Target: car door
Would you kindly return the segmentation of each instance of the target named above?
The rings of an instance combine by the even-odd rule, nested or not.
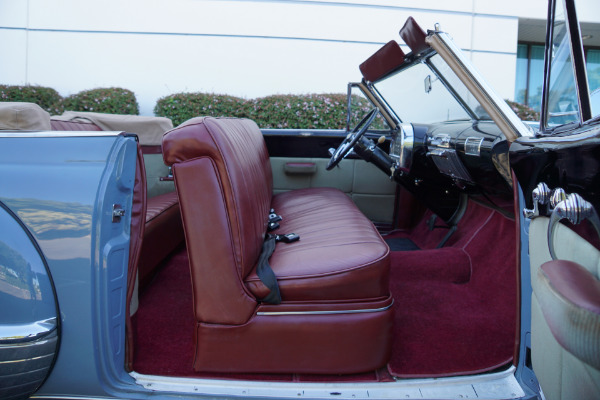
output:
[[[600,249],[598,237],[600,225],[597,214],[600,204],[600,117],[598,110],[592,112],[579,25],[574,0],[551,0],[549,6],[549,21],[547,29],[545,75],[540,130],[535,137],[516,139],[510,147],[510,162],[520,185],[524,215],[521,245],[529,255],[531,288],[523,284],[523,298],[531,297],[531,364],[547,400],[600,398]]]
[[[361,211],[381,228],[391,228],[394,223],[398,185],[384,175],[373,165],[351,154],[332,170],[327,171],[326,167],[331,156],[328,149],[337,148],[349,131],[342,129],[262,129],[270,156],[273,175],[273,190],[275,194],[291,190],[312,187],[335,187],[350,196]],[[350,85],[348,100],[353,111],[347,114],[355,116],[346,122],[350,130],[372,106],[355,86]],[[382,145],[389,147],[389,128],[381,119],[373,125],[382,129],[373,129],[366,135],[376,139],[388,133],[386,140]]]

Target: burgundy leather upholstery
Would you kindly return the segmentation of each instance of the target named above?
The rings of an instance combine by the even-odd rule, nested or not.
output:
[[[595,369],[600,369],[600,281],[594,268],[592,272],[581,265],[567,260],[552,260],[541,265],[538,271],[538,284],[534,288],[545,319],[555,340],[568,352]]]
[[[555,260],[542,264],[541,269],[542,273],[556,291],[558,293],[577,307],[591,312],[600,315],[600,280],[582,266],[574,262],[566,260]]]
[[[404,62],[405,55],[396,41],[392,40],[387,43],[365,61],[358,66],[363,76],[367,81],[374,82],[382,78],[399,66]]]
[[[337,189],[325,188],[314,188],[282,193],[273,197],[272,207],[283,217],[278,232],[287,233],[293,232],[300,235],[301,240],[293,243],[278,243],[275,251],[270,260],[270,264],[278,279],[282,300],[290,301],[349,300],[359,298],[375,298],[389,296],[389,248],[382,240],[376,229],[354,205],[349,197]],[[246,285],[257,298],[263,298],[269,293],[254,271],[245,279]]]
[[[194,369],[202,371],[229,372],[269,372],[352,373],[372,370],[384,366],[390,354],[393,301],[388,291],[389,249],[374,227],[342,192],[332,189],[306,189],[272,196],[272,176],[268,154],[260,130],[251,120],[207,117],[193,119],[166,133],[163,139],[163,157],[167,165],[172,165],[181,211],[190,261],[196,324]],[[289,244],[278,243],[270,262],[279,282],[283,303],[278,305],[262,305],[258,300],[267,289],[256,276],[255,270],[267,227],[268,212],[272,206],[283,218],[279,231],[289,234],[292,230],[301,235],[300,241]]]
[[[68,121],[55,120],[51,119],[50,121],[52,130],[55,131],[101,131],[102,129],[93,123]]]
[[[145,219],[145,231],[142,246],[141,255],[138,264],[138,274],[140,287],[145,287],[151,280],[158,266],[168,255],[172,251],[184,241],[184,236],[178,200],[176,192],[170,192],[156,196],[147,199],[147,209]]]
[[[427,35],[417,23],[413,17],[409,17],[400,31],[400,36],[404,41],[410,48],[414,54],[418,54],[429,48],[425,40]]]

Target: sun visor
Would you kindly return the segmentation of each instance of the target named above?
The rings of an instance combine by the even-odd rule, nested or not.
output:
[[[360,65],[359,68],[365,80],[372,82],[374,82],[382,78],[404,63],[405,55],[396,41],[392,40],[386,44]]]
[[[429,47],[425,40],[426,36],[427,36],[425,32],[416,22],[413,17],[409,17],[401,29],[399,33],[404,42],[406,43],[414,54],[418,54],[429,48]]]

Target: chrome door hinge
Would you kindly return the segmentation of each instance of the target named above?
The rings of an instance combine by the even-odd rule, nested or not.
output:
[[[117,204],[113,204],[112,218],[112,222],[115,223],[120,222],[122,217],[125,215],[125,209],[121,208],[121,205]]]

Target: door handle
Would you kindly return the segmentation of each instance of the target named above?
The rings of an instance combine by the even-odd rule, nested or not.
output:
[[[552,211],[548,227],[547,237],[550,254],[553,260],[557,259],[554,248],[554,234],[556,227],[560,220],[567,219],[573,224],[578,224],[587,218],[591,223],[600,237],[600,220],[596,211],[592,204],[576,193],[574,193],[567,196],[565,200],[558,202]]]
[[[317,172],[317,167],[315,163],[311,162],[286,162],[284,166],[284,173],[291,175],[300,175],[313,174]]]

